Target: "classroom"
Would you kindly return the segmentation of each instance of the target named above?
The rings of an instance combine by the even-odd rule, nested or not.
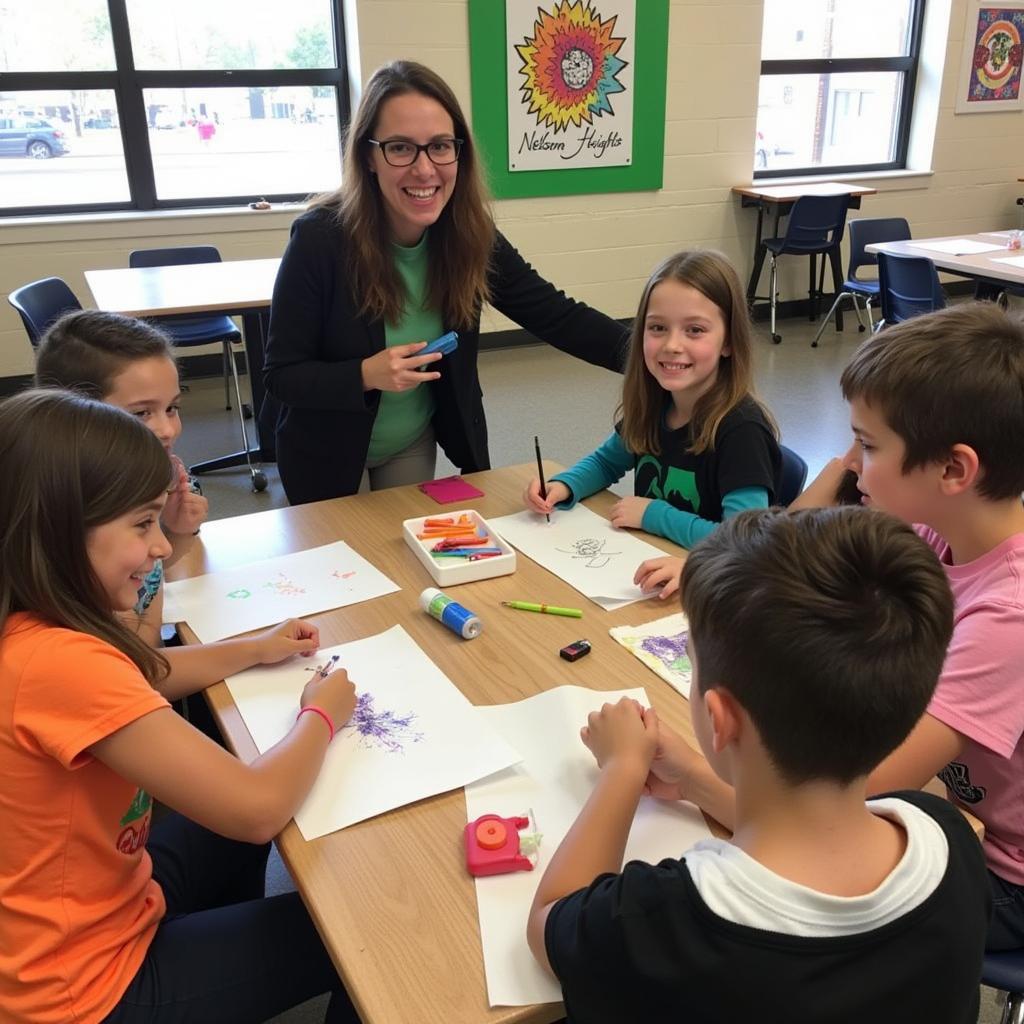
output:
[[[625,1020],[737,1020],[758,1004],[770,1020],[919,1019],[1024,1024],[1024,774],[1024,655],[1024,524],[1013,386],[1024,367],[1024,0],[256,0],[184,0],[159,13],[133,0],[16,1],[0,9],[0,468],[20,483],[0,500],[0,776],[0,826],[19,826],[0,859],[0,1021],[542,1024]],[[759,672],[788,678],[789,727],[754,693]],[[102,689],[94,709],[57,685],[74,664]],[[60,860],[107,843],[96,879]],[[819,707],[837,720],[836,743],[809,743]],[[50,834],[26,823],[33,800],[57,806]],[[136,461],[123,474],[99,457],[109,450]],[[805,701],[818,678],[851,681]],[[205,864],[192,878],[174,848]],[[807,589],[825,565],[835,581]]]

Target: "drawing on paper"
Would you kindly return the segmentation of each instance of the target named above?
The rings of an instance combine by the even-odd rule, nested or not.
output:
[[[344,572],[336,569],[331,572],[331,577],[340,580],[346,580],[357,574],[355,570]]]
[[[245,588],[238,588],[227,593],[226,597],[233,599],[245,599],[251,597],[251,591]]]
[[[583,560],[585,568],[602,568],[610,562],[611,558],[622,553],[617,551],[605,551],[605,541],[593,538],[583,538],[572,543],[569,549],[560,548],[556,549],[569,555],[576,560]]]
[[[296,584],[283,572],[278,572],[276,578],[264,584],[265,589],[270,589],[280,596],[295,596],[307,593],[304,589]]]
[[[683,632],[673,636],[651,636],[643,638],[640,646],[643,651],[657,658],[669,671],[690,673],[690,663],[688,655],[688,632]]]
[[[688,652],[688,623],[684,614],[679,613],[639,626],[623,626],[610,628],[611,636],[663,679],[684,695],[688,697],[692,676],[692,666]]]
[[[522,101],[539,126],[553,129],[556,134],[573,126],[593,125],[595,117],[615,114],[609,97],[627,90],[617,76],[628,65],[616,55],[627,39],[613,36],[617,15],[602,20],[600,13],[590,2],[559,0],[547,10],[539,6],[532,36],[523,37],[523,44],[514,47],[523,63],[518,70],[526,81],[521,85]]]
[[[412,711],[402,716],[389,709],[376,709],[374,695],[368,691],[358,695],[355,710],[351,718],[341,731],[353,730],[358,737],[361,744],[366,747],[378,746],[389,753],[403,753],[407,743],[419,743],[423,738],[423,734],[412,729],[412,724],[417,717]]]

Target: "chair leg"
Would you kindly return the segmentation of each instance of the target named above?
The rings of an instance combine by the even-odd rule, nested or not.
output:
[[[773,344],[779,344],[782,340],[780,335],[776,332],[776,302],[777,296],[776,292],[777,282],[777,263],[775,255],[773,253],[770,258],[770,331]]]
[[[849,297],[853,299],[856,309],[856,297],[853,293],[844,291],[837,296],[833,304],[824,318],[822,318],[817,331],[812,341],[811,346],[816,348],[826,325],[828,324],[840,303],[844,298]]]
[[[248,464],[251,472],[253,469],[250,453],[250,446],[245,423],[240,387],[236,364],[233,356],[230,360],[230,365],[237,407],[238,417],[243,448],[246,453]]]
[[[817,317],[818,311],[818,304],[815,286],[815,282],[817,266],[815,254],[811,253],[809,256],[809,277],[808,281],[809,311],[808,319],[813,322]]]
[[[1024,1024],[1024,994],[1018,993],[1006,993],[1006,1001],[1003,1005],[1000,1024]]]
[[[229,388],[229,361],[233,361],[230,341],[224,340],[222,343],[222,371],[225,399],[225,410],[230,411],[232,407],[231,404]]]

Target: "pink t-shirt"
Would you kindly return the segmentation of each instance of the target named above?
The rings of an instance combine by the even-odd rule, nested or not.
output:
[[[984,848],[989,869],[1012,883],[1024,886],[1024,645],[1024,534],[1014,535],[978,559],[965,564],[953,565],[949,545],[931,529],[919,525],[916,530],[938,555],[946,570],[955,601],[954,632],[939,683],[927,712],[967,739],[962,754],[939,774],[955,798],[967,806],[985,825]]]

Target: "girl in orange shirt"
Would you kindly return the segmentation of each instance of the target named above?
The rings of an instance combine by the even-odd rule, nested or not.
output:
[[[0,1000],[5,1016],[29,1024],[260,1021],[322,992],[332,991],[329,1022],[355,1021],[354,1012],[297,894],[262,898],[268,842],[291,818],[314,782],[330,740],[354,710],[355,690],[343,670],[312,678],[303,691],[295,725],[281,742],[248,765],[237,760],[172,712],[167,704],[197,687],[117,617],[135,604],[140,579],[171,549],[159,526],[172,471],[159,440],[142,423],[117,408],[63,391],[27,391],[0,404],[0,592],[0,917]],[[239,643],[249,665],[317,650],[317,628],[295,620]],[[150,828],[152,796],[178,811]]]

